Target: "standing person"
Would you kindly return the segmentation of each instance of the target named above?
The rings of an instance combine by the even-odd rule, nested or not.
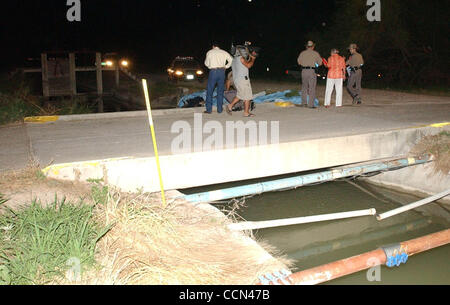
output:
[[[230,104],[226,106],[227,113],[231,115],[232,110],[234,105],[240,100],[244,100],[244,117],[251,117],[255,115],[250,112],[250,101],[253,97],[251,85],[249,77],[249,70],[254,64],[257,55],[255,51],[254,51],[249,54],[248,59],[245,59],[242,55],[238,55],[234,57],[232,65],[233,79],[234,85],[237,91],[236,96]]]
[[[223,101],[225,81],[225,70],[231,67],[232,62],[233,58],[229,53],[219,48],[218,44],[216,42],[212,42],[212,49],[207,52],[206,57],[204,64],[210,70],[208,78],[206,100],[206,111],[203,112],[210,114],[212,111],[212,98],[214,90],[217,84],[217,112],[220,113],[223,111]]]
[[[361,54],[357,52],[358,46],[353,42],[348,48],[351,54],[349,58],[346,63],[349,67],[350,73],[349,71],[349,76],[347,85],[347,89],[349,93],[353,99],[353,104],[358,103],[356,104],[361,104],[361,86],[362,72],[361,68],[364,63],[363,58]]]
[[[322,59],[319,53],[314,50],[315,45],[312,41],[308,41],[306,45],[306,50],[302,51],[299,55],[297,61],[302,69],[302,104],[308,101],[308,108],[318,108],[314,106],[314,102],[316,98],[316,93],[317,75],[315,70],[318,66],[322,65]],[[307,98],[309,95],[309,99]]]
[[[326,66],[329,70],[328,70],[325,96],[325,100],[324,104],[326,108],[330,108],[331,97],[334,87],[336,87],[336,107],[342,106],[342,95],[343,81],[345,78],[345,68],[346,70],[345,58],[339,55],[339,51],[334,48],[331,51],[331,55],[328,59]]]

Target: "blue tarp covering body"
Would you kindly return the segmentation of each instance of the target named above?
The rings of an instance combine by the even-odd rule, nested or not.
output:
[[[279,102],[280,101],[288,101],[298,105],[302,105],[301,91],[298,91],[298,95],[286,97],[287,94],[292,94],[292,90],[287,90],[285,91],[272,93],[270,94],[258,96],[253,99],[254,103]],[[181,108],[186,107],[187,101],[194,98],[199,97],[203,98],[203,100],[206,100],[206,90],[201,91],[197,92],[187,95],[183,96],[178,103],[178,107]],[[212,103],[215,107],[217,104],[217,89],[213,93]],[[319,102],[316,98],[314,104],[317,107],[319,104]],[[224,97],[223,102],[224,104],[228,104],[228,102]]]

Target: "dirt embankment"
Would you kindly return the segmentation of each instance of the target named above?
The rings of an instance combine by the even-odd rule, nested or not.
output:
[[[79,279],[74,282],[64,278],[53,278],[55,284],[254,284],[258,282],[258,276],[288,268],[292,263],[272,247],[262,242],[257,243],[247,235],[230,231],[226,225],[232,221],[210,205],[194,205],[170,199],[175,196],[169,192],[167,196],[169,204],[166,208],[162,208],[160,195],[122,193],[98,182],[93,182],[89,185],[75,182],[64,182],[45,178],[37,168],[29,168],[23,171],[6,172],[0,173],[0,213],[4,213],[7,207],[16,211],[27,206],[36,198],[43,205],[54,203],[56,195],[59,200],[66,198],[66,202],[89,204],[97,203],[94,213],[93,219],[104,227],[111,226],[111,230],[98,241],[95,256],[98,266],[85,271]],[[233,211],[226,211],[231,217]],[[3,234],[0,227],[0,239]]]

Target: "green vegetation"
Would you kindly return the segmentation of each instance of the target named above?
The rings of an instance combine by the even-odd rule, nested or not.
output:
[[[352,0],[341,0],[336,2],[335,14],[325,26],[319,25],[306,37],[311,37],[317,44],[317,49],[322,56],[328,55],[331,48],[338,48],[342,55],[348,56],[347,48],[351,42],[357,43],[360,47],[365,62],[363,70],[363,86],[367,86],[366,81],[370,80],[383,85],[383,89],[387,87],[404,90],[439,87],[448,88],[448,66],[445,62],[448,50],[448,33],[443,29],[447,28],[448,19],[446,6],[438,1],[427,1],[424,9],[424,1],[412,0],[407,2],[399,0],[384,1],[381,6],[381,22],[369,22],[366,16],[367,8],[366,1]]]
[[[28,100],[24,98],[22,92],[18,91],[18,92],[11,94],[5,94],[0,91],[0,125],[18,121],[22,120],[24,117],[36,115],[40,112],[37,107],[33,107],[33,104]]]
[[[284,96],[289,97],[299,96],[299,91],[297,90],[291,90]]]
[[[156,193],[123,193],[113,187],[107,185],[100,179],[89,179],[90,185],[57,181],[47,178],[43,180],[35,174],[35,168],[17,173],[13,172],[0,175],[0,186],[4,191],[0,196],[0,210],[0,285],[39,284],[78,284],[82,285],[121,284],[255,284],[259,275],[291,266],[292,262],[281,256],[270,246],[258,243],[270,253],[278,256],[276,260],[266,260],[263,265],[259,259],[262,248],[249,246],[248,242],[231,234],[226,226],[227,220],[221,216],[180,201],[163,208],[160,195]],[[22,202],[24,197],[15,195],[24,190],[33,190],[34,194],[62,193],[72,200],[55,200],[44,201]],[[231,219],[239,204],[235,202],[231,211],[224,211]],[[17,208],[25,203],[27,207]],[[78,198],[86,199],[81,203]]]
[[[109,190],[109,189],[106,185],[102,185],[102,179],[88,179],[88,183],[89,182],[93,184],[91,188],[91,196],[95,204],[106,204],[108,200]]]
[[[0,82],[0,125],[21,121],[26,117],[31,116],[60,115],[76,114],[91,113],[95,112],[95,105],[91,102],[85,101],[80,98],[68,99],[61,98],[46,102],[43,99],[33,95],[30,91],[31,84],[25,80],[23,76],[17,75],[13,78],[1,77]]]
[[[6,199],[4,194],[0,193],[0,206],[6,202],[7,202],[7,199]]]
[[[93,266],[95,262],[94,258],[96,243],[110,229],[100,226],[93,218],[93,210],[96,206],[81,203],[75,204],[55,198],[53,204],[46,206],[41,205],[37,200],[32,201],[31,205],[18,211],[10,210],[6,213],[0,215],[0,284],[45,284],[63,279],[68,270],[72,270],[77,277],[77,271],[82,272]],[[0,195],[0,203],[7,201]]]

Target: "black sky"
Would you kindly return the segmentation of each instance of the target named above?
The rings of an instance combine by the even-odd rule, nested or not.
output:
[[[332,14],[334,1],[326,0],[246,0],[176,0],[158,1],[136,0],[81,0],[81,22],[70,22],[65,18],[68,7],[65,0],[15,0],[3,5],[5,16],[2,20],[1,32],[3,49],[7,54],[9,64],[18,64],[25,58],[38,56],[43,50],[87,50],[107,52],[115,51],[132,58],[142,70],[164,68],[175,55],[192,55],[202,61],[211,41],[216,40],[220,42],[223,48],[228,50],[232,41],[240,43],[248,39],[263,49],[265,64],[270,64],[280,48],[287,48],[292,51],[292,58],[285,58],[286,64],[295,63],[296,54],[303,48],[307,33],[322,25]]]

